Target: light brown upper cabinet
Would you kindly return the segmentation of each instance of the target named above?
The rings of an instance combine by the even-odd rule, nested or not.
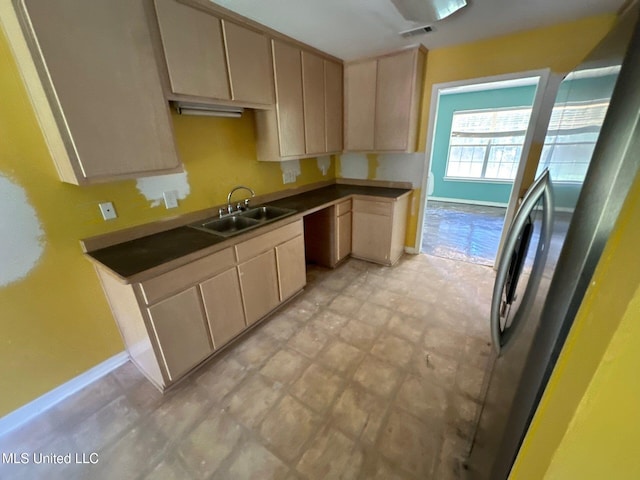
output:
[[[345,119],[345,150],[351,151],[412,152],[416,150],[418,120],[426,52],[423,48],[413,48],[377,58],[352,63],[345,66],[345,86],[346,96]]]
[[[273,74],[269,41],[266,35],[225,20],[222,21],[231,87],[232,99],[238,101],[269,105],[274,104],[274,91]]]
[[[274,105],[273,85],[273,76],[269,40],[265,34],[218,17],[208,12],[182,4],[174,0],[154,0],[171,88],[170,98],[178,100],[188,97],[198,97],[220,101],[224,104],[235,103],[246,106]]]
[[[302,70],[304,109],[304,123],[306,154],[322,154],[326,152],[325,109],[325,93],[324,62],[321,57],[310,52],[302,51]]]
[[[341,64],[317,54],[300,48],[296,45],[279,40],[272,40],[276,96],[276,110],[256,112],[258,161],[279,161],[342,152],[343,78]]]
[[[343,69],[342,64],[324,59],[325,115],[325,122],[326,140],[325,151],[328,153],[335,153],[343,151]]]
[[[344,116],[345,128],[345,150],[374,150],[374,138],[376,91],[377,60],[373,60],[365,62],[345,65],[345,78],[344,82],[346,99]]]
[[[273,39],[273,60],[275,73],[276,103],[280,149],[281,157],[290,157],[301,156],[306,153],[305,147],[304,122],[301,53],[300,49],[295,46]]]
[[[89,2],[81,0],[23,0],[15,2],[17,17],[5,18],[8,37],[15,46],[16,56],[60,177],[63,181],[77,185],[181,171],[181,165],[176,151],[168,105],[165,100],[144,2],[133,2],[129,0],[96,0]]]
[[[175,0],[154,0],[172,93],[231,100],[222,32],[221,22],[218,18],[201,11],[179,3]]]

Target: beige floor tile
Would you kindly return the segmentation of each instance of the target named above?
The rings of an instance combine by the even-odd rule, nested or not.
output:
[[[333,301],[329,304],[328,308],[343,315],[350,316],[354,315],[358,311],[362,305],[362,300],[358,299],[354,297],[343,294],[339,294],[339,295],[335,297]]]
[[[98,452],[99,460],[97,464],[89,466],[85,469],[85,474],[78,478],[113,478],[114,472],[121,480],[138,478],[141,474],[149,471],[165,456],[169,441],[167,437],[149,421],[148,423],[138,424],[108,449]]]
[[[242,427],[228,415],[223,412],[216,415],[207,417],[179,444],[178,451],[182,460],[196,478],[206,478],[212,475],[226,458],[232,453],[243,433]]]
[[[410,374],[405,380],[398,391],[394,405],[405,410],[428,423],[436,419],[440,420],[444,418],[447,412],[448,402],[446,390],[441,385],[426,382],[421,378]]]
[[[222,404],[225,411],[227,411],[249,428],[257,426],[263,419],[271,407],[275,404],[282,394],[280,384],[272,381],[259,374],[255,374],[247,379],[234,391],[227,396]]]
[[[365,355],[365,352],[347,343],[337,340],[330,342],[322,352],[318,355],[317,360],[319,363],[335,371],[344,376],[350,376],[359,365]]]
[[[382,306],[369,303],[364,303],[355,315],[355,318],[374,327],[381,327],[387,324],[393,313],[392,311]]]
[[[312,327],[316,327],[331,335],[337,335],[343,326],[347,324],[349,320],[349,317],[329,310],[325,310],[318,313],[314,318],[309,321],[307,325]]]
[[[262,325],[259,328],[261,333],[266,334],[280,341],[285,342],[300,328],[300,324],[289,315],[274,315],[274,316],[264,321]]]
[[[381,453],[388,459],[398,464],[403,469],[420,478],[426,479],[430,478],[438,452],[440,441],[439,432],[431,430],[412,416],[400,410],[393,410],[381,431],[378,446]]]
[[[224,358],[224,357],[205,367],[196,378],[196,382],[203,390],[207,392],[208,398],[217,403],[221,402],[226,395],[239,385],[249,372],[247,367],[232,358]]]
[[[340,377],[331,371],[315,363],[310,365],[298,380],[291,386],[289,390],[291,394],[318,413],[324,413],[333,402],[338,394],[344,386],[344,379]]]
[[[172,394],[162,405],[149,415],[150,421],[169,438],[175,438],[180,436],[203,418],[211,407],[212,401],[209,397],[206,392],[198,388],[196,384],[189,384],[180,390]]]
[[[215,475],[213,480],[226,480],[230,479],[239,480],[275,480],[284,479],[287,475],[290,469],[284,463],[269,451],[265,447],[254,441],[250,441],[238,447],[240,452],[227,471]]]
[[[467,337],[462,333],[449,328],[433,327],[428,327],[423,338],[424,348],[431,352],[442,355],[447,355],[453,358],[460,358],[466,344]]]
[[[375,290],[373,286],[358,282],[348,285],[343,291],[345,294],[361,300],[366,301],[368,298]]]
[[[269,335],[263,334],[260,330],[256,330],[248,338],[241,340],[233,351],[232,358],[236,360],[249,368],[254,368],[261,364],[274,354],[280,348],[280,343]]]
[[[461,392],[473,399],[479,400],[481,395],[481,391],[484,379],[485,371],[477,366],[467,365],[460,365],[456,375],[456,383]]]
[[[283,349],[278,352],[272,357],[269,360],[261,370],[262,375],[276,381],[287,384],[297,379],[300,375],[309,365],[309,360],[302,355],[291,349]]]
[[[316,431],[320,424],[321,417],[292,397],[286,394],[265,419],[260,428],[260,435],[269,443],[271,448],[282,458],[290,461],[296,458],[302,451],[304,445]]]
[[[312,316],[316,314],[319,309],[319,306],[306,299],[304,296],[300,296],[285,307],[283,311],[288,316],[299,322],[307,322]]]
[[[324,330],[314,326],[306,326],[297,333],[288,341],[287,346],[311,358],[315,357],[322,349],[329,339],[329,335]]]
[[[162,460],[149,474],[144,477],[145,480],[188,480],[193,478],[181,461],[178,457],[170,457]]]
[[[437,383],[448,389],[452,389],[454,384],[458,367],[458,363],[455,358],[434,353],[429,349],[417,348],[409,366],[410,371],[419,376],[429,383]]]
[[[394,335],[384,333],[378,337],[371,349],[371,354],[376,357],[386,362],[402,368],[406,367],[410,362],[412,358],[414,349],[414,345],[406,340],[400,338]]]
[[[353,441],[348,438],[340,432],[330,427],[325,427],[314,440],[301,458],[296,469],[310,480],[316,480],[349,478],[342,475],[350,464],[362,462],[362,454]]]
[[[332,409],[331,416],[332,423],[339,429],[345,432],[354,439],[360,439],[369,444],[374,444],[386,410],[386,404],[380,398],[369,393],[360,387],[355,385],[350,385],[344,391]]]
[[[342,328],[339,334],[340,338],[364,351],[369,351],[379,333],[378,329],[370,325],[358,320],[352,319]]]
[[[138,419],[139,415],[124,395],[122,395],[103,407],[95,413],[84,420],[74,429],[73,440],[75,444],[82,447],[84,451],[98,451],[114,439],[122,432],[131,427],[134,422]]]
[[[395,313],[391,318],[387,326],[388,331],[415,344],[421,344],[422,335],[426,327],[426,322],[423,318],[419,318],[407,315]]]
[[[389,291],[384,288],[378,288],[368,297],[368,301],[373,303],[379,305],[389,308],[396,311],[398,306],[404,301],[403,295],[395,293]]]
[[[373,393],[383,398],[387,398],[393,393],[403,376],[402,372],[397,368],[391,365],[381,361],[371,356],[367,356],[356,371],[353,378],[356,383]]]
[[[315,285],[312,287],[307,289],[305,296],[308,301],[314,304],[319,306],[323,306],[327,305],[336,297],[337,293],[336,291],[324,287],[320,285]]]

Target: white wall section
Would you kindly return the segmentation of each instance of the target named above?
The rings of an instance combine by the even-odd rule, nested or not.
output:
[[[29,272],[36,266],[44,251],[44,233],[35,210],[30,204],[22,187],[13,182],[8,178],[0,174],[0,224],[0,287],[3,287],[26,277]]]
[[[409,154],[405,153],[393,154],[382,154],[378,156],[378,166],[376,174],[376,180],[380,180],[406,182],[411,182],[413,188],[421,188],[421,185],[425,163],[425,156],[424,152]]]
[[[343,153],[340,158],[340,175],[342,178],[363,179],[368,179],[369,168],[368,161],[366,154],[358,153]]]
[[[137,188],[142,195],[151,202],[150,207],[157,207],[163,204],[163,192],[168,191],[177,191],[177,199],[184,200],[190,193],[190,186],[188,182],[188,174],[186,170],[184,172],[173,174],[148,177],[141,178],[137,180]]]

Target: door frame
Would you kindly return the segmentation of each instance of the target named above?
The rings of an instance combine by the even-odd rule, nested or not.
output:
[[[522,160],[528,158],[540,113],[542,109],[549,79],[551,72],[550,68],[540,69],[457,81],[438,83],[432,86],[428,126],[425,149],[425,158],[421,186],[415,242],[413,248],[409,249],[411,253],[419,254],[423,238],[424,218],[428,197],[427,192],[437,115],[441,91],[452,88],[494,83],[534,77],[538,77],[537,87],[532,106],[532,112],[522,150],[522,154],[512,188],[504,221],[504,225],[509,225],[513,219],[517,209],[519,193],[523,182],[527,162]],[[504,242],[505,229],[503,225],[501,238],[496,258],[498,258]]]

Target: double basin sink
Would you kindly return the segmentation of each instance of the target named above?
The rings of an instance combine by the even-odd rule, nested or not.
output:
[[[190,227],[223,237],[230,237],[267,224],[296,213],[296,210],[265,205],[253,208],[233,214],[221,217],[214,217],[189,225]]]

